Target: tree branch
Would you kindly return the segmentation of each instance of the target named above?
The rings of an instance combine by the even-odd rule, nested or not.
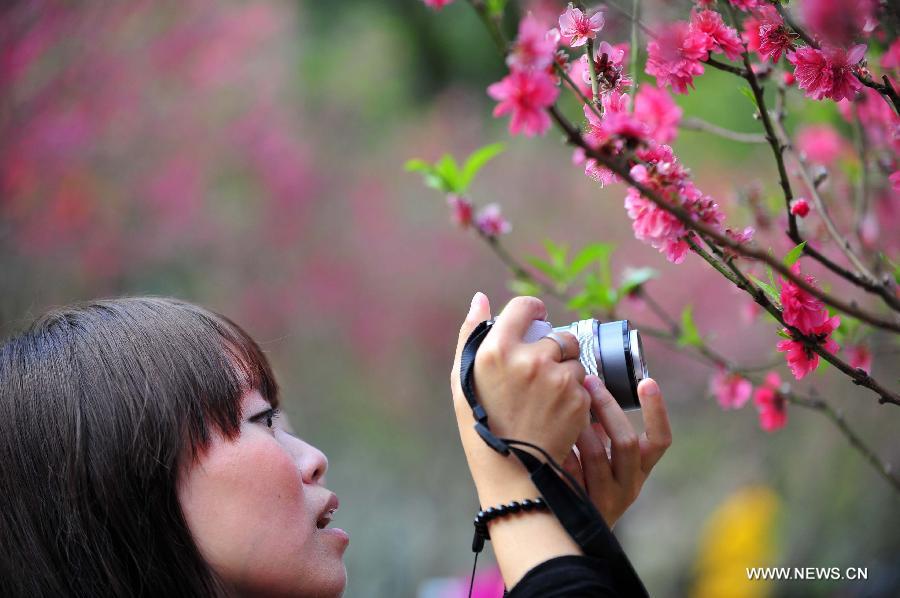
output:
[[[895,321],[887,320],[863,310],[857,306],[837,298],[808,283],[802,276],[798,276],[782,263],[767,252],[747,246],[735,240],[699,221],[695,221],[691,215],[681,207],[668,202],[655,192],[633,178],[627,165],[618,159],[598,151],[585,141],[579,130],[562,115],[556,106],[550,106],[548,111],[553,119],[566,135],[567,142],[584,150],[586,155],[609,169],[659,207],[673,215],[689,229],[695,231],[742,256],[767,263],[782,276],[812,295],[842,312],[873,325],[900,334],[900,325]]]
[[[742,57],[745,68],[744,78],[749,84],[756,102],[758,114],[766,132],[766,136],[774,156],[785,201],[785,208],[789,226],[787,234],[794,243],[799,244],[803,242],[797,224],[795,215],[791,213],[791,205],[793,194],[783,158],[783,153],[787,147],[781,144],[765,103],[764,94],[758,79],[751,68],[749,55],[745,47]],[[892,288],[842,267],[807,243],[804,247],[803,252],[835,273],[870,293],[878,295],[888,305],[896,311],[900,311],[900,300],[896,296]],[[777,120],[780,127],[782,115],[780,108]],[[734,12],[730,5],[726,6],[734,18]],[[817,193],[814,185],[811,185],[811,193]],[[843,241],[838,244],[843,247]]]
[[[684,117],[679,124],[680,128],[696,131],[706,132],[734,141],[745,143],[763,144],[768,142],[764,135],[753,133],[746,133],[733,131],[719,126],[696,117]]]
[[[687,241],[693,251],[739,288],[750,294],[754,301],[769,313],[790,333],[793,339],[801,342],[810,350],[814,352],[852,379],[854,384],[868,388],[879,395],[879,403],[883,404],[887,403],[900,405],[900,395],[886,388],[862,369],[853,367],[833,354],[825,350],[816,339],[803,334],[799,329],[784,322],[781,311],[771,302],[764,292],[747,279],[732,262],[724,263],[719,261],[704,250],[688,236]]]
[[[882,85],[855,71],[853,71],[854,76],[864,85],[877,91],[892,108],[898,114],[900,114],[900,97],[891,84],[888,77],[884,74]],[[806,43],[812,48],[819,49],[820,47],[819,43],[798,26],[796,22],[780,3],[773,2],[777,10],[789,27]]]
[[[806,398],[790,391],[785,383],[777,392],[789,402],[807,409],[818,411],[827,417],[847,439],[851,445],[896,490],[900,491],[900,480],[891,474],[891,466],[882,461],[875,453],[849,425],[842,415],[823,400]],[[498,256],[516,278],[523,278],[537,285],[547,294],[565,303],[569,298],[527,271],[522,264],[507,252],[498,239],[485,234],[476,228],[477,233]],[[632,320],[637,328],[643,333],[658,339],[674,348],[680,346],[677,340],[681,334],[680,325],[640,286],[640,296],[650,308],[669,328],[668,332],[658,330]],[[776,364],[753,367],[737,367],[702,341],[697,348],[697,353],[686,352],[706,365],[725,369],[749,379],[758,386],[760,381],[752,379],[755,371],[771,369]]]
[[[822,399],[804,397],[785,389],[780,389],[778,393],[791,403],[808,409],[818,411],[827,417],[837,427],[850,443],[879,474],[886,481],[896,490],[900,492],[900,478],[892,474],[892,469],[890,464],[881,460],[856,432],[851,429],[843,415]]]

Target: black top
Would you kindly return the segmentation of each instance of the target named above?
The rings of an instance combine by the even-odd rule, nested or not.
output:
[[[531,569],[505,596],[509,598],[579,598],[598,597],[618,598],[623,595],[617,590],[611,573],[604,562],[587,556],[568,555],[547,560]]]

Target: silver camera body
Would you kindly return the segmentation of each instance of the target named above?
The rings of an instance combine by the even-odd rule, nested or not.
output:
[[[545,320],[534,320],[523,338],[524,342],[535,342],[552,332],[569,332],[577,338],[580,349],[579,359],[588,375],[596,375],[601,378],[609,391],[624,410],[640,409],[640,405],[637,393],[637,385],[643,379],[649,377],[639,330],[631,328],[629,321],[624,320],[602,323],[595,319],[585,319],[563,326],[555,327]]]

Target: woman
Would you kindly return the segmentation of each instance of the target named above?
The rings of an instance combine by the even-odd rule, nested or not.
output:
[[[278,418],[278,387],[267,360],[256,343],[230,319],[185,302],[158,298],[130,298],[91,302],[49,312],[0,348],[0,596],[341,596],[347,582],[342,557],[348,543],[347,533],[329,526],[338,499],[323,486],[328,463],[322,452],[290,434]],[[516,298],[508,306],[479,355],[478,392],[498,430],[539,442],[559,456],[565,455],[587,418],[586,394],[574,361],[559,364],[545,357],[552,343],[508,344],[517,322],[543,314],[543,304],[532,298]],[[632,432],[622,435],[609,417],[605,419],[614,450],[612,465],[594,431],[578,437],[585,467],[570,459],[606,518],[615,519],[633,499],[644,475]],[[531,568],[556,556],[578,558],[578,550],[548,514],[531,514],[491,523],[491,534],[507,587],[512,587]],[[464,448],[483,503],[532,491],[517,470],[488,452],[472,437],[465,409],[457,409]],[[459,337],[490,313],[485,296],[478,293]],[[553,426],[539,425],[549,405],[562,407]],[[564,386],[557,377],[567,367]]]

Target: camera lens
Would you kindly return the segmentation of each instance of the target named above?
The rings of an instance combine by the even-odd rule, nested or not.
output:
[[[587,374],[597,375],[603,379],[605,385],[621,407],[625,410],[639,409],[640,405],[637,393],[637,386],[640,380],[649,376],[639,331],[631,328],[629,322],[625,320],[602,323],[595,319],[586,319],[564,326],[554,327],[548,322],[540,320],[534,321],[523,339],[527,342],[535,342],[553,331],[568,332],[577,337],[580,348],[580,360]]]

